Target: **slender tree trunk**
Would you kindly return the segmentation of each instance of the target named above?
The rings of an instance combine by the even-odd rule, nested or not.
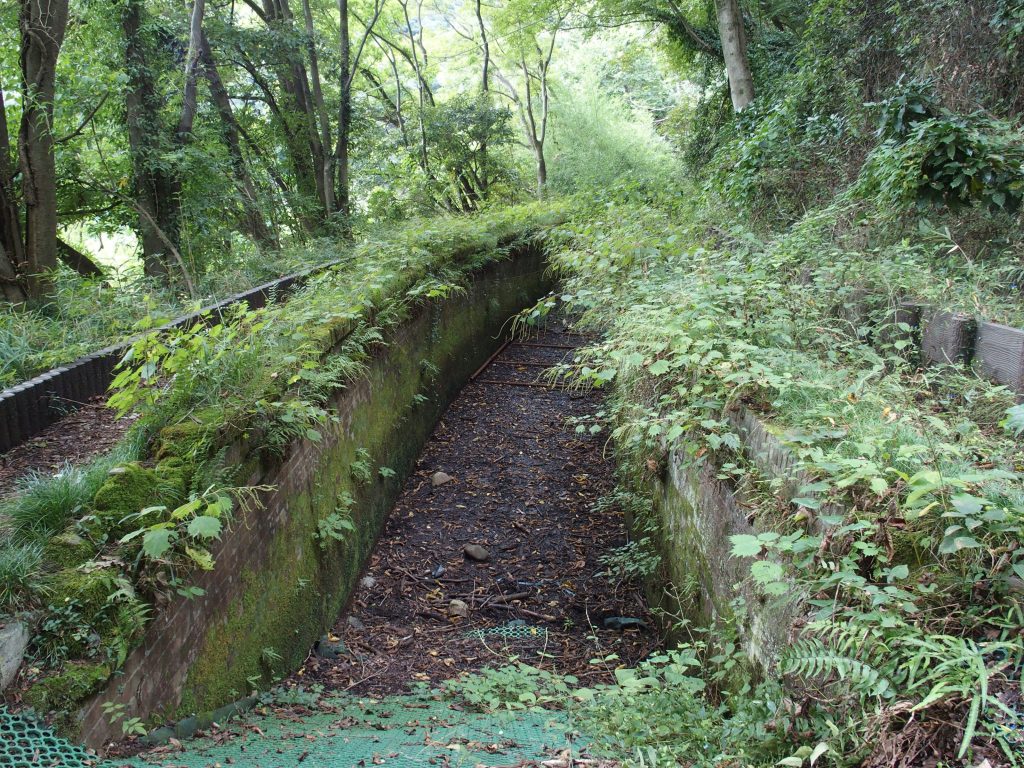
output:
[[[220,117],[222,126],[222,133],[231,161],[233,175],[239,190],[244,213],[243,228],[256,242],[265,247],[275,248],[279,246],[275,233],[268,227],[260,209],[256,189],[242,151],[239,130],[227,91],[220,76],[207,39],[204,33],[201,37],[201,58],[203,66],[203,74],[208,83],[212,99]]]
[[[317,53],[316,49],[314,24],[309,0],[302,0],[310,66],[310,77],[312,88],[312,98],[318,119],[320,138],[320,147],[322,154],[321,167],[325,214],[329,216],[339,208],[335,199],[335,159],[331,151],[332,142],[329,119],[323,94]],[[347,73],[347,63],[342,62],[342,73]],[[347,22],[342,21],[343,29],[347,34]]]
[[[13,166],[2,88],[0,88],[0,298],[19,305],[28,298],[19,274],[19,269],[24,260],[23,244],[20,218],[14,195],[13,182]]]
[[[483,98],[489,100],[490,85],[489,81],[490,51],[486,27],[482,14],[482,0],[476,0],[475,7],[475,13],[481,36],[482,46],[482,52],[481,93]],[[481,171],[477,198],[486,197],[490,180],[488,172],[489,168],[487,161],[488,148],[486,138],[482,139],[480,151],[481,163]]]
[[[30,296],[41,296],[50,289],[47,274],[57,266],[57,204],[53,125],[56,66],[68,19],[68,0],[22,0],[20,21],[21,31],[21,64],[23,79],[23,108],[19,142],[25,211],[25,268],[23,273]]]
[[[399,0],[404,16],[406,30],[409,38],[411,55],[410,60],[417,78],[418,86],[418,119],[420,134],[420,146],[419,161],[422,169],[429,175],[428,145],[424,115],[428,91],[424,74],[425,65],[421,67],[419,55],[417,48],[416,34],[412,27],[407,0]],[[433,104],[432,97],[429,103]]]
[[[753,100],[755,95],[753,80],[748,57],[742,14],[737,0],[715,0],[718,25],[730,89],[731,98],[735,112],[742,112]]]
[[[87,278],[104,278],[104,271],[88,256],[59,238],[57,242],[58,258],[80,275]]]
[[[171,218],[164,209],[172,204],[171,184],[167,176],[154,161],[158,151],[154,145],[154,134],[161,130],[155,85],[147,65],[146,47],[142,37],[143,13],[143,0],[127,0],[122,21],[125,43],[125,51],[128,86],[125,99],[127,131],[132,159],[134,190],[140,216],[138,226],[141,240],[145,274],[154,277],[165,278],[168,273],[163,240],[157,231],[159,221],[164,220],[164,226],[160,226],[170,238],[177,239],[176,227],[165,228]]]
[[[308,78],[300,45],[288,51],[286,64],[276,66],[278,81],[283,92],[288,95],[292,109],[285,108],[281,113],[287,124],[287,147],[304,207],[300,214],[304,228],[311,233],[330,212],[326,209],[327,199],[324,188],[324,150],[317,124]],[[287,0],[263,0],[265,21],[273,33],[294,36],[294,20]],[[315,199],[319,212],[317,216],[312,216],[308,206]]]
[[[475,7],[475,11],[478,25],[481,32],[483,64],[482,62],[481,92],[485,94],[489,93],[489,78],[490,56],[489,42],[485,25],[482,14],[482,0],[476,0]]]
[[[351,210],[351,189],[349,149],[351,126],[351,88],[352,82],[351,49],[348,4],[347,0],[338,0],[339,26],[339,57],[340,83],[337,143],[335,149],[335,164],[337,168],[338,182],[337,202],[339,211],[342,215],[344,231],[348,233]]]
[[[198,74],[199,70],[203,38],[202,26],[205,9],[205,0],[194,0],[190,21],[189,43],[185,63],[185,81],[182,106],[177,129],[177,137],[178,143],[183,144],[188,141],[191,135],[197,108]]]
[[[349,10],[347,0],[338,0],[339,22],[339,104],[337,140],[334,152],[334,163],[338,177],[337,210],[343,215],[343,227],[345,234],[350,234],[351,190],[349,148],[352,116],[352,87],[363,51],[383,10],[385,0],[375,0],[373,16],[365,23],[365,29],[353,55],[349,24]],[[399,90],[397,112],[401,127],[401,107]]]

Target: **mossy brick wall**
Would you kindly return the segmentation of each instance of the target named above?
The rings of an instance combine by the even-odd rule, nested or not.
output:
[[[503,324],[518,310],[533,303],[550,287],[540,250],[526,249],[509,259],[490,265],[474,277],[466,293],[422,307],[388,339],[388,347],[370,363],[368,374],[336,395],[333,404],[340,420],[324,428],[322,442],[296,442],[282,461],[268,466],[249,455],[243,442],[232,447],[228,459],[247,468],[247,483],[276,486],[261,509],[238,515],[218,547],[215,570],[197,575],[193,582],[206,591],[200,598],[176,600],[160,610],[121,670],[78,712],[78,737],[94,748],[120,736],[120,725],[110,723],[102,708],[108,701],[124,705],[124,717],[142,716],[150,725],[213,709],[248,693],[252,676],[268,681],[299,667],[313,644],[343,610],[404,481],[441,414],[473,372],[498,345]],[[350,511],[357,532],[323,547],[317,537],[318,523],[336,510],[345,491],[356,500]],[[360,449],[369,453],[373,462],[372,481],[360,482],[350,468]],[[396,474],[384,478],[378,471],[384,465]]]

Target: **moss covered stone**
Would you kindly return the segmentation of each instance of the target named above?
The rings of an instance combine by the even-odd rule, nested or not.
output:
[[[95,556],[96,550],[93,544],[81,536],[73,528],[69,528],[63,532],[56,535],[48,542],[45,548],[45,559],[49,563],[60,568],[74,568],[90,560]]]
[[[185,500],[192,475],[192,465],[177,457],[170,457],[160,461],[156,467],[156,471],[158,479],[158,489],[162,502],[169,506]]]
[[[127,519],[144,509],[159,504],[160,490],[160,480],[155,470],[145,468],[135,462],[111,469],[107,480],[96,494],[93,504],[97,525],[101,532],[105,532],[112,538],[118,538],[135,529],[136,525],[132,521]]]
[[[100,688],[110,676],[111,670],[107,664],[68,664],[60,673],[49,676],[34,684],[24,695],[24,702],[40,713],[54,712],[63,713],[71,713],[81,701]]]
[[[109,573],[101,569],[87,570],[80,568],[65,568],[50,576],[47,580],[50,602],[58,607],[72,602],[77,603],[83,616],[89,621],[104,608],[112,591]]]
[[[156,459],[161,460],[176,458],[189,465],[194,464],[207,456],[218,432],[229,421],[223,408],[213,407],[191,413],[185,421],[161,428],[157,441]]]

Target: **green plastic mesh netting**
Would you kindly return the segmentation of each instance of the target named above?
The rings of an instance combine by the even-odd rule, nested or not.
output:
[[[344,768],[379,765],[397,768],[408,766],[516,766],[550,757],[553,753],[576,752],[575,736],[561,713],[548,711],[487,714],[463,711],[446,700],[438,700],[425,693],[379,699],[360,699],[348,696],[284,700],[252,711],[242,719],[226,723],[206,736],[180,741],[181,747],[167,745],[135,758],[103,761],[23,718],[3,712],[0,746],[0,767],[43,766],[109,768],[116,766],[178,768],[208,768],[214,766]]]
[[[0,705],[0,765],[4,768],[80,768],[100,766],[103,762],[96,755],[57,736],[46,726],[28,717],[10,713],[5,706]]]
[[[467,635],[478,639],[485,640],[492,638],[501,638],[515,640],[542,641],[547,638],[547,630],[542,627],[532,626],[521,620],[514,620],[499,626],[470,631]]]

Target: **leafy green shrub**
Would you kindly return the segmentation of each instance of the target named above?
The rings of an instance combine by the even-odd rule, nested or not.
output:
[[[616,684],[589,689],[576,689],[573,694],[583,703],[576,713],[581,731],[597,735],[597,749],[614,757],[635,759],[638,765],[652,766],[685,764],[696,766],[720,765],[723,745],[725,709],[712,706],[702,697],[706,682],[693,672],[701,667],[701,662],[690,648],[681,648],[649,658],[635,669],[616,669]]]
[[[961,117],[943,109],[938,116],[903,124],[903,133],[897,133],[874,152],[866,164],[858,190],[861,195],[876,194],[899,203],[915,203],[920,207],[943,205],[954,210],[978,203],[992,211],[1016,212],[1024,196],[1024,143],[1016,126],[978,113]]]
[[[1000,418],[1011,432],[1017,424],[1005,390],[969,375],[932,370],[922,375],[899,354],[873,346],[875,330],[892,312],[892,299],[915,286],[927,291],[948,280],[962,289],[964,269],[921,244],[848,249],[833,241],[834,233],[858,203],[846,202],[809,216],[800,224],[765,241],[740,224],[721,221],[720,211],[686,222],[686,207],[659,212],[631,204],[611,205],[605,215],[574,221],[551,260],[565,280],[561,297],[586,325],[604,331],[602,340],[579,351],[561,373],[582,386],[610,387],[603,420],[614,441],[618,460],[637,481],[661,475],[669,446],[694,463],[711,462],[723,483],[740,477],[759,490],[750,497],[759,532],[734,538],[734,557],[745,558],[757,597],[805,599],[810,623],[804,638],[821,646],[794,645],[781,686],[748,693],[734,703],[745,719],[726,718],[725,753],[751,753],[769,715],[746,705],[755,700],[778,710],[770,719],[788,724],[768,753],[804,763],[823,743],[835,758],[857,763],[877,747],[911,738],[900,706],[913,707],[960,754],[965,747],[990,756],[999,745],[1006,713],[983,686],[1001,690],[1022,650],[1013,630],[1020,607],[1004,599],[1024,573],[1018,546],[1024,503],[1019,446],[995,429]],[[751,466],[728,414],[739,405],[760,414],[812,481],[791,500]],[[864,656],[845,653],[832,625],[850,630]],[[808,702],[798,714],[783,713],[786,696]],[[827,723],[846,723],[834,734]]]
[[[472,707],[482,711],[533,711],[564,706],[570,696],[570,687],[579,683],[577,678],[570,676],[562,676],[512,659],[510,663],[500,668],[488,668],[474,674],[463,676],[451,684],[451,688]]]

